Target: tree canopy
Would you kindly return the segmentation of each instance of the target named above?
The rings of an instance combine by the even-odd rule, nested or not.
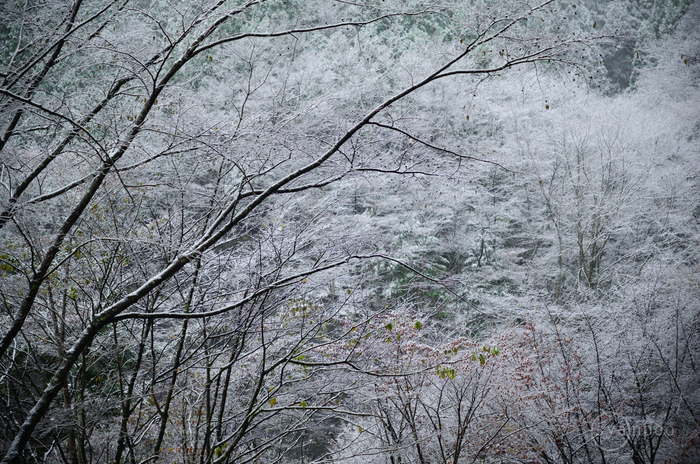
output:
[[[0,6],[0,441],[4,462],[116,463],[467,462],[693,462],[700,436],[698,279],[699,240],[698,165],[698,2],[464,0],[206,0],[197,2],[150,0],[9,1]]]

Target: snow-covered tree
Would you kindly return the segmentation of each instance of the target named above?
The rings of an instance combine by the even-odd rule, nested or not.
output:
[[[221,1],[183,2],[112,0],[77,0],[73,2],[3,2],[1,75],[2,233],[2,443],[6,462],[54,460],[70,462],[180,459],[187,462],[278,461],[302,452],[307,435],[342,416],[338,403],[351,391],[352,374],[368,367],[354,362],[352,351],[324,359],[323,350],[353,340],[352,332],[341,329],[344,320],[370,320],[387,306],[369,283],[373,278],[359,262],[392,254],[383,244],[381,222],[372,220],[371,190],[405,178],[424,179],[454,171],[474,160],[434,118],[465,105],[448,99],[471,91],[486,77],[537,63],[572,63],[589,40],[580,34],[558,33],[553,25],[564,15],[551,0],[535,5],[513,0],[471,4],[460,2]],[[340,386],[334,370],[342,368],[347,375]],[[478,252],[477,263],[486,262],[483,250]]]

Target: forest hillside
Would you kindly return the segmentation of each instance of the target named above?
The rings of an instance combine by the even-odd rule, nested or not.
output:
[[[4,1],[0,3],[0,451],[3,463],[361,464],[562,463],[700,463],[700,30],[700,2],[692,0],[74,0]]]

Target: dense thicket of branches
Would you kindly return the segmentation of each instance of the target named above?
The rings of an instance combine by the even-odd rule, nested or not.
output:
[[[88,463],[409,462],[695,462],[700,435],[699,360],[700,338],[698,116],[698,3],[678,2],[442,1],[235,0],[180,2],[153,0],[3,1],[0,29],[0,441],[4,462]]]

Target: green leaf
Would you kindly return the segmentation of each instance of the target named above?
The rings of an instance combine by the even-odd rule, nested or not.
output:
[[[422,325],[420,321],[416,321],[414,325],[414,326],[416,330],[420,330],[422,327]]]

